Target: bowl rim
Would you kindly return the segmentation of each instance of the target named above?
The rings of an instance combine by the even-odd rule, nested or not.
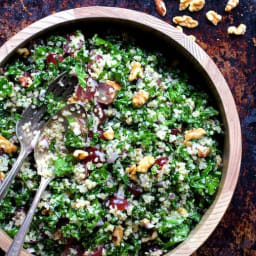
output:
[[[92,19],[108,19],[112,21],[122,21],[135,24],[140,25],[153,30],[163,35],[180,47],[198,63],[205,72],[212,83],[222,104],[223,110],[223,114],[226,120],[227,134],[227,146],[228,152],[224,155],[225,161],[223,168],[225,172],[222,178],[221,183],[213,203],[203,216],[201,220],[190,233],[187,239],[165,255],[168,256],[189,256],[204,243],[214,230],[220,221],[227,209],[234,193],[239,176],[242,152],[241,130],[239,118],[233,96],[223,76],[218,68],[212,60],[202,48],[188,37],[171,25],[151,15],[136,11],[123,8],[113,7],[91,6],[93,7],[84,7],[66,10],[48,16],[33,23],[22,30],[9,39],[0,49],[0,68],[4,64],[15,51],[33,38],[45,32],[51,28],[57,27],[69,23]],[[1,228],[0,230],[0,247],[6,252],[12,240]],[[24,250],[21,253],[22,256],[32,255]]]

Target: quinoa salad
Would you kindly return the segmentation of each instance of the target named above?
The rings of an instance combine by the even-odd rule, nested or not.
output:
[[[119,256],[134,255],[147,255],[158,256],[163,255],[186,239],[213,201],[222,175],[222,150],[223,128],[219,113],[214,107],[206,93],[191,83],[188,75],[177,66],[170,64],[171,55],[167,58],[159,51],[154,51],[139,47],[135,40],[115,35],[98,35],[88,36],[80,31],[75,31],[66,35],[52,35],[44,40],[36,40],[25,48],[20,48],[12,60],[0,69],[0,183],[4,179],[18,155],[20,147],[15,131],[15,126],[25,108],[32,104],[38,106],[47,105],[46,118],[52,117],[57,111],[67,104],[76,103],[82,105],[86,112],[86,122],[68,119],[68,126],[65,131],[53,126],[39,143],[42,150],[48,151],[50,155],[48,172],[41,173],[37,170],[33,154],[27,158],[4,200],[0,202],[0,226],[9,236],[14,237],[23,221],[39,184],[41,175],[54,175],[40,202],[23,246],[32,254],[45,256],[70,255],[98,256],[105,255]],[[46,93],[49,83],[64,71],[77,78],[77,84],[74,91],[66,103]]]

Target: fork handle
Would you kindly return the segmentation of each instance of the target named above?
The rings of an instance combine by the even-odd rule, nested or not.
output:
[[[23,246],[24,240],[26,235],[28,231],[36,209],[41,197],[47,186],[51,180],[51,178],[42,178],[40,184],[40,185],[37,191],[31,206],[23,223],[22,224],[9,249],[5,256],[18,256]]]
[[[3,200],[3,199],[7,193],[8,190],[12,182],[16,176],[20,168],[21,167],[24,160],[28,155],[30,152],[27,151],[22,149],[17,159],[12,168],[8,174],[3,181],[0,187],[0,201]]]

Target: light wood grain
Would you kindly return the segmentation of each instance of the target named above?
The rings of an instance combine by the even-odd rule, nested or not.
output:
[[[200,222],[186,240],[166,255],[171,256],[187,256],[192,254],[198,247],[204,243],[216,227],[223,216],[232,198],[238,179],[240,168],[242,148],[241,143],[241,132],[239,119],[236,108],[235,103],[230,90],[224,78],[217,67],[208,55],[194,42],[182,33],[172,26],[152,16],[143,13],[125,9],[108,7],[85,7],[61,12],[51,15],[34,23],[18,33],[7,42],[0,48],[0,67],[4,64],[15,51],[19,47],[24,45],[27,41],[40,35],[49,29],[67,23],[85,21],[92,19],[103,19],[120,23],[120,20],[126,24],[140,25],[145,28],[159,32],[167,37],[174,46],[182,49],[191,65],[198,65],[207,75],[209,82],[209,87],[212,87],[221,111],[225,126],[225,139],[224,158],[223,175],[220,187],[213,203],[207,211]],[[6,251],[11,241],[9,237],[4,232],[0,230],[0,247]],[[22,256],[30,255],[22,251]]]

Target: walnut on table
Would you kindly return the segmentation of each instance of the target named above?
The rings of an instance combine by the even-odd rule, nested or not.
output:
[[[178,25],[189,28],[194,28],[198,26],[198,21],[193,19],[192,17],[185,15],[181,16],[176,16],[173,18],[173,22]]]
[[[228,12],[229,12],[233,9],[238,6],[239,2],[239,0],[229,0],[226,5],[225,7],[225,11]]]
[[[159,14],[159,15],[164,16],[165,16],[167,11],[166,8],[165,2],[162,0],[155,0],[155,3],[156,9]]]
[[[205,4],[205,0],[192,0],[192,1],[189,6],[189,11],[192,12],[197,12],[201,10],[204,6]]]
[[[217,13],[214,11],[211,10],[207,12],[206,15],[207,19],[213,24],[216,26],[222,19],[222,16]]]
[[[238,27],[232,26],[229,27],[227,31],[229,33],[227,34],[240,35],[244,35],[246,32],[246,28],[247,28],[245,24],[240,24]]]
[[[185,10],[185,9],[189,8],[189,11],[192,12],[197,12],[201,10],[205,5],[205,0],[180,0],[179,9],[181,11]]]

